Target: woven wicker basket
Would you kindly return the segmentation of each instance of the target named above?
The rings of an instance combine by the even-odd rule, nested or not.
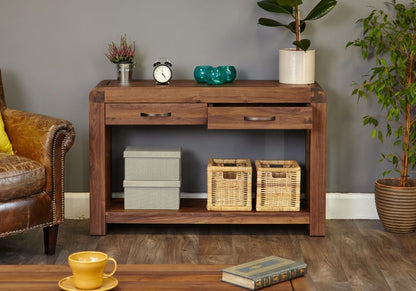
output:
[[[300,211],[300,181],[301,173],[300,168],[297,162],[290,160],[286,161],[268,160],[256,160],[255,163],[257,174],[257,184],[256,211]]]
[[[252,172],[251,161],[248,159],[215,159],[211,158],[208,162],[207,171],[207,209],[217,211],[252,211]]]

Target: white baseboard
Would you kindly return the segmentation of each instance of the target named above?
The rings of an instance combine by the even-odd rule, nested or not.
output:
[[[327,193],[326,198],[326,218],[329,219],[379,219],[378,215],[376,210],[375,203],[374,193]]]
[[[65,197],[64,204],[65,202],[65,219],[85,219],[89,218],[90,211],[89,210],[89,192],[66,192],[64,197]]]
[[[374,197],[374,193],[327,193],[326,198],[326,219],[378,219],[378,215],[376,211]],[[65,195],[65,219],[84,219],[89,218],[89,192],[67,192]],[[181,198],[206,198],[206,193],[182,193]],[[119,193],[115,193],[114,196],[123,196]]]

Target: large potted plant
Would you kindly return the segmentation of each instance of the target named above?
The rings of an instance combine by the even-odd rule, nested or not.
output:
[[[348,43],[346,47],[355,46],[361,49],[362,59],[371,61],[374,65],[360,84],[356,83],[353,93],[360,99],[376,98],[384,114],[382,119],[371,116],[364,116],[363,121],[364,125],[370,125],[374,127],[372,136],[382,142],[388,139],[392,141],[399,153],[382,154],[381,161],[389,161],[392,167],[383,173],[383,177],[375,182],[375,197],[377,211],[385,229],[392,232],[406,233],[414,231],[416,227],[416,181],[409,177],[409,168],[414,168],[416,164],[416,43],[416,0],[412,0],[407,4],[399,4],[394,1],[387,3],[386,9],[374,9],[367,17],[357,20],[363,26],[363,36]],[[399,174],[400,178],[384,178],[394,172]]]
[[[289,23],[285,24],[270,18],[259,18],[258,22],[260,25],[272,27],[282,27],[288,29],[296,35],[296,39],[293,43],[296,48],[287,48],[279,50],[279,80],[281,83],[294,84],[309,84],[315,82],[315,50],[308,50],[312,42],[308,39],[301,39],[301,34],[305,29],[307,22],[319,19],[329,13],[335,7],[337,0],[322,0],[308,13],[306,17],[302,19],[300,13],[300,6],[303,0],[264,0],[256,3],[263,9],[269,12],[280,14],[288,15],[294,20]]]
[[[108,51],[105,55],[112,63],[116,64],[117,75],[117,79],[122,83],[127,83],[132,80],[132,76],[134,67],[135,66],[134,59],[136,51],[135,42],[129,44],[127,41],[126,35],[122,35],[120,39],[120,43],[118,47],[116,43],[112,42],[108,44]]]

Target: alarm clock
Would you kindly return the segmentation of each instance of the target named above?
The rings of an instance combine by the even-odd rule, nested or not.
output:
[[[153,77],[156,83],[157,84],[161,85],[165,84],[169,84],[169,83],[172,78],[172,64],[165,58],[159,58],[153,65]]]

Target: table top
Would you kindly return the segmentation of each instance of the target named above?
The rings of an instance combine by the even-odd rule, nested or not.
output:
[[[116,274],[113,276],[119,281],[118,286],[113,290],[151,290],[153,291],[162,290],[166,291],[173,290],[247,290],[242,288],[226,283],[220,281],[222,269],[231,265],[206,265],[180,264],[166,264],[162,265],[154,264],[140,264],[138,265],[119,265]],[[51,290],[60,290],[58,283],[60,280],[71,275],[70,266],[62,265],[0,265],[0,290],[40,290],[44,291]],[[283,282],[264,289],[262,290],[278,290],[282,291],[291,290],[315,290],[311,278],[307,275],[292,280]]]
[[[114,80],[102,80],[90,93],[90,102],[105,103],[132,103],[130,102],[152,103],[241,103],[326,103],[326,94],[322,88],[317,83],[309,85],[292,85],[282,84],[276,81],[264,80],[240,80],[216,86],[204,84],[200,84],[192,80],[176,80],[168,85],[155,85],[154,81],[144,80],[133,81],[126,85]]]

